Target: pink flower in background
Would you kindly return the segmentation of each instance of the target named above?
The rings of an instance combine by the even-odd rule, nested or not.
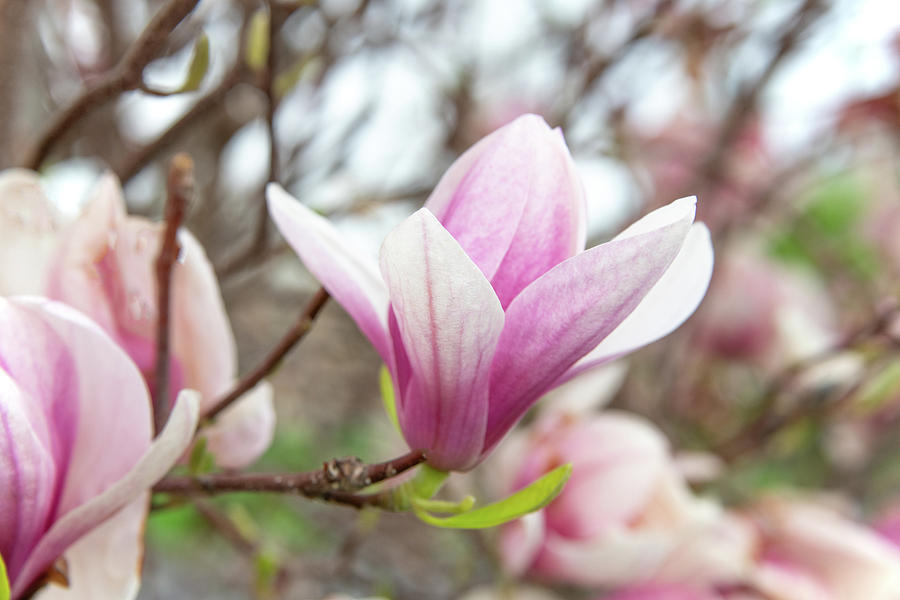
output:
[[[40,184],[34,173],[19,170],[0,173],[0,228],[13,233],[13,238],[3,238],[3,269],[0,273],[0,291],[6,294],[29,292],[45,295],[75,307],[93,319],[131,356],[153,389],[157,308],[155,264],[161,242],[163,225],[127,215],[119,183],[111,174],[101,178],[80,218],[67,224],[40,190]],[[184,229],[178,233],[182,252],[172,272],[170,396],[173,402],[179,390],[191,387],[202,394],[201,414],[230,389],[237,372],[236,346],[213,271],[201,245]],[[219,465],[236,468],[252,462],[269,446],[275,427],[270,385],[264,382],[219,416],[216,423],[202,430]],[[7,272],[20,274],[13,280]]]
[[[824,285],[810,272],[779,263],[758,249],[739,246],[720,258],[706,302],[696,318],[698,344],[708,353],[734,359],[749,360],[769,369],[777,369],[823,351],[833,344],[837,334],[834,312]]]
[[[91,321],[65,305],[36,298],[0,299],[0,529],[0,552],[7,569],[14,599],[21,597],[59,557],[65,556],[71,588],[46,588],[40,598],[128,599],[136,595],[143,535],[151,485],[161,478],[183,453],[193,437],[197,419],[197,393],[183,391],[165,430],[151,444],[152,424],[148,394],[143,378],[127,355]]]
[[[607,412],[601,415],[577,420],[552,419],[539,421],[532,431],[512,436],[499,450],[496,458],[505,470],[516,475],[506,493],[524,485],[561,464],[572,463],[572,475],[560,495],[544,509],[503,528],[499,546],[503,562],[513,574],[529,574],[548,580],[594,587],[633,585],[643,582],[688,582],[698,586],[739,581],[749,567],[754,540],[751,530],[738,520],[730,517],[716,504],[693,496],[675,466],[663,435],[645,420],[623,413]]]
[[[746,514],[758,530],[760,538],[759,557],[750,581],[765,597],[774,600],[894,600],[900,596],[900,554],[892,544],[874,532],[852,521],[825,504],[785,497],[769,497],[755,504]]]
[[[526,115],[490,135],[461,156],[445,174],[423,208],[404,221],[386,239],[380,252],[380,271],[375,261],[348,248],[331,225],[274,185],[268,189],[270,211],[278,227],[306,265],[355,320],[389,367],[397,393],[400,425],[409,447],[427,449],[429,464],[441,470],[468,470],[480,462],[540,396],[585,369],[615,359],[670,332],[692,313],[703,296],[711,273],[712,251],[706,228],[694,223],[695,199],[686,197],[646,216],[613,240],[585,251],[585,211],[582,186],[560,132],[549,128],[540,117]]]

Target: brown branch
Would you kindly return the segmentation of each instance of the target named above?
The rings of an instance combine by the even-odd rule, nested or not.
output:
[[[274,123],[278,102],[274,87],[277,66],[275,38],[285,18],[284,14],[272,0],[268,0],[266,4],[269,12],[268,29],[268,48],[265,67],[262,73],[261,89],[266,97],[266,113],[265,118],[269,144],[269,163],[268,182],[278,181],[278,172],[279,154]],[[265,247],[268,235],[268,210],[265,193],[262,193],[258,209],[256,229],[251,247],[251,254],[257,253]]]
[[[173,145],[187,130],[199,120],[210,115],[212,110],[222,105],[222,101],[228,92],[232,90],[241,80],[242,67],[239,62],[223,79],[215,88],[198,101],[183,115],[161,135],[132,154],[128,155],[122,162],[112,168],[122,182],[126,182],[136,175],[139,171],[162,152]]]
[[[382,463],[366,464],[357,458],[337,459],[324,463],[321,469],[306,472],[283,474],[261,473],[223,473],[195,476],[178,476],[166,477],[154,486],[153,492],[180,495],[213,495],[236,492],[263,492],[293,494],[315,499],[357,507],[374,506],[388,510],[396,510],[390,493],[360,494],[355,493],[367,487],[390,479],[423,463],[426,459],[425,451],[417,450]]]
[[[690,187],[695,193],[702,191],[701,186],[709,186],[719,181],[722,175],[729,149],[736,140],[755,109],[761,94],[780,66],[796,47],[802,36],[824,11],[825,7],[823,0],[805,0],[779,38],[777,49],[768,62],[759,77],[740,91],[729,109],[712,150],[707,155],[697,173],[698,177]]]
[[[314,320],[326,302],[329,296],[325,288],[320,288],[308,303],[294,324],[287,332],[271,352],[261,361],[259,365],[241,379],[230,392],[216,402],[212,408],[205,414],[205,420],[208,421],[214,418],[242,395],[251,389],[276,368],[286,355],[308,332]]]
[[[157,433],[162,429],[168,417],[169,407],[169,324],[171,285],[171,274],[180,250],[177,238],[177,232],[184,219],[186,211],[194,190],[193,161],[187,154],[181,153],[172,158],[167,183],[167,199],[165,211],[165,224],[164,237],[156,263],[158,316],[157,321],[155,378],[154,383],[154,428]]]
[[[818,365],[842,352],[849,350],[877,336],[885,334],[893,321],[900,315],[900,310],[895,304],[880,310],[874,319],[857,328],[832,346],[814,355],[787,367],[772,379],[761,396],[757,416],[734,435],[717,445],[713,452],[728,461],[733,461],[755,447],[760,447],[773,435],[810,414],[811,407],[809,403],[801,401],[783,414],[772,414],[778,399],[785,388],[800,374]],[[858,381],[841,395],[841,399],[836,402],[830,402],[829,405],[840,405],[857,391],[863,381]]]
[[[158,55],[172,30],[194,9],[199,0],[170,0],[154,17],[118,64],[100,80],[88,88],[68,106],[55,114],[31,148],[26,153],[21,165],[34,170],[39,168],[54,145],[81,119],[125,91],[137,89],[140,85],[144,68]]]
[[[28,18],[28,3],[17,0],[0,0],[0,115],[4,115],[0,120],[0,169],[8,167],[14,155],[14,144],[18,134],[17,128],[18,120],[14,117],[17,113],[19,93],[21,84],[19,78],[22,67],[22,42]]]

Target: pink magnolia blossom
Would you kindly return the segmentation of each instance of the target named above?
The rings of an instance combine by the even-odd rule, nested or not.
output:
[[[524,485],[561,464],[572,463],[572,475],[560,495],[544,509],[505,527],[501,533],[500,554],[507,569],[515,574],[527,573],[549,580],[594,587],[634,585],[645,582],[667,583],[688,581],[698,586],[738,581],[749,567],[754,538],[750,529],[712,502],[694,497],[676,469],[665,439],[651,424],[635,416],[611,411],[582,420],[542,419],[532,431],[512,436],[499,450],[495,459],[516,476],[506,493]]]
[[[894,600],[900,596],[900,552],[887,540],[822,503],[787,497],[769,497],[758,502],[745,513],[758,529],[760,538],[759,557],[750,581],[767,598],[775,600]]]
[[[143,523],[148,510],[149,489],[178,459],[192,439],[198,415],[196,392],[183,391],[167,426],[156,440],[151,442],[152,422],[148,392],[141,374],[126,354],[89,319],[63,304],[27,297],[0,299],[0,529],[0,552],[7,569],[14,599],[21,597],[59,557],[66,558],[71,588],[45,588],[39,598],[121,599],[135,596],[140,563]]]
[[[38,293],[69,304],[92,318],[130,355],[154,390],[156,321],[158,312],[155,267],[164,225],[127,215],[119,184],[113,175],[105,175],[95,187],[90,201],[79,218],[68,224],[41,192],[36,174],[18,170],[0,173],[0,230],[4,236],[0,245],[0,293]],[[201,392],[201,414],[230,389],[237,372],[236,346],[214,273],[202,247],[188,231],[179,231],[181,254],[172,271],[170,397],[174,401],[179,390],[187,387]],[[219,416],[216,423],[202,430],[219,465],[226,467],[241,467],[253,461],[268,447],[275,428],[270,385],[263,383]]]
[[[765,256],[762,250],[750,245],[739,245],[720,259],[703,308],[694,319],[698,329],[698,344],[708,353],[735,359],[751,360],[770,370],[804,359],[823,351],[833,344],[837,334],[834,312],[824,285],[809,272],[787,266]]]
[[[610,242],[585,250],[585,210],[582,186],[560,132],[549,128],[539,116],[526,115],[493,133],[464,153],[447,171],[425,205],[390,233],[381,248],[380,264],[348,247],[330,224],[273,184],[268,190],[270,213],[281,231],[311,271],[351,315],[387,364],[397,393],[399,422],[409,447],[428,450],[429,464],[441,470],[467,470],[478,464],[541,395],[585,369],[615,359],[670,332],[693,312],[705,292],[711,272],[712,252],[707,230],[700,224],[694,224],[695,199],[683,198],[644,217]]]

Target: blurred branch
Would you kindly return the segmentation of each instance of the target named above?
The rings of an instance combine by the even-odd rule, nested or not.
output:
[[[276,368],[286,355],[305,335],[310,329],[314,320],[326,302],[329,296],[324,288],[320,288],[308,303],[294,324],[269,354],[265,356],[259,365],[241,379],[230,392],[216,402],[214,406],[205,414],[205,421],[213,419],[240,397],[256,385]]]
[[[181,153],[172,158],[167,183],[167,199],[165,211],[165,228],[163,241],[156,263],[158,312],[156,338],[156,356],[154,390],[154,432],[158,433],[167,421],[170,403],[169,394],[169,355],[171,276],[173,267],[180,251],[177,234],[182,223],[194,189],[193,161],[187,154]]]
[[[700,164],[695,181],[689,188],[699,195],[707,188],[721,179],[729,150],[754,112],[760,96],[781,64],[793,52],[802,36],[825,11],[826,7],[823,0],[805,0],[781,34],[775,51],[758,78],[751,83],[743,87],[729,108],[712,149]]]
[[[713,452],[728,461],[733,461],[752,449],[762,447],[769,438],[786,427],[809,415],[813,407],[807,402],[799,401],[785,413],[775,414],[776,403],[786,387],[799,375],[841,353],[854,348],[878,336],[887,335],[895,346],[899,341],[890,337],[889,329],[896,319],[900,318],[900,308],[895,303],[890,306],[879,310],[875,318],[848,334],[831,347],[792,365],[784,369],[770,381],[758,404],[757,417],[745,425],[737,434],[717,445]],[[855,393],[863,382],[864,378],[855,383],[841,395],[839,400],[828,404],[840,405]]]
[[[293,494],[356,507],[375,506],[388,510],[394,509],[390,493],[362,494],[355,493],[367,487],[390,479],[423,463],[427,459],[424,451],[416,450],[382,463],[366,464],[357,458],[335,459],[323,464],[321,469],[306,472],[285,474],[253,473],[243,473],[235,474],[223,473],[195,476],[166,477],[154,486],[153,492],[183,495],[212,495],[235,492],[265,492]]]
[[[26,153],[21,165],[37,171],[55,144],[81,119],[125,91],[138,89],[141,83],[143,70],[160,52],[172,30],[194,9],[199,0],[170,0],[154,17],[115,68],[105,75],[101,80],[89,87],[67,107],[55,114],[32,147]]]
[[[22,62],[21,50],[22,34],[25,28],[28,3],[18,0],[0,0],[0,115],[4,115],[0,120],[0,168],[4,168],[11,163],[14,150],[13,145],[16,138],[15,126],[18,121],[10,116],[17,114],[16,108],[19,85],[18,75]]]
[[[112,168],[123,183],[135,176],[139,171],[166,149],[170,147],[195,124],[203,118],[209,116],[210,112],[220,106],[226,94],[241,81],[242,68],[239,62],[226,74],[222,81],[156,139],[126,157],[117,165]]]

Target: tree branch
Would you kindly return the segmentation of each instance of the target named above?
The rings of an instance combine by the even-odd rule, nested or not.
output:
[[[356,507],[375,506],[388,510],[395,509],[390,493],[356,494],[359,490],[394,477],[423,463],[427,459],[424,451],[416,450],[391,460],[374,464],[365,464],[359,458],[334,459],[323,464],[321,469],[306,472],[286,474],[256,473],[219,473],[192,477],[188,476],[166,477],[154,486],[153,492],[181,495],[213,495],[235,492],[264,492],[292,494]]]
[[[26,153],[21,165],[36,171],[41,165],[54,145],[81,119],[123,92],[136,89],[140,86],[143,70],[160,52],[172,30],[194,9],[199,0],[170,0],[154,17],[118,64],[99,81],[88,88],[68,106],[55,114],[31,148]]]
[[[187,208],[194,189],[193,161],[187,154],[181,153],[172,158],[167,183],[167,199],[165,211],[165,226],[164,237],[156,263],[158,317],[157,322],[155,376],[154,385],[154,430],[157,434],[167,422],[169,408],[169,324],[171,285],[171,273],[180,250],[177,238],[178,230],[184,219]]]
[[[287,332],[271,352],[261,361],[259,365],[241,379],[230,392],[216,402],[214,406],[205,414],[205,420],[209,421],[215,417],[241,396],[255,386],[273,370],[274,370],[289,351],[304,337],[311,327],[312,323],[326,302],[329,296],[325,288],[320,288],[308,303],[294,324]]]

